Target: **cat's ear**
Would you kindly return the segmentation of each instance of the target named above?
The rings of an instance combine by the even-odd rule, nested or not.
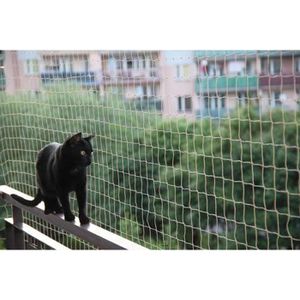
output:
[[[91,139],[94,138],[94,135],[88,135],[90,136],[83,138],[86,140],[90,142]]]
[[[68,143],[72,145],[73,144],[77,144],[82,138],[82,133],[80,132],[76,134],[71,137],[67,140]]]

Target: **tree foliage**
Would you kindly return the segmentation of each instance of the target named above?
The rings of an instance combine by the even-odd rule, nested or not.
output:
[[[215,121],[211,119],[193,122],[182,120],[163,121],[158,128],[154,128],[148,135],[137,139],[130,157],[117,164],[114,174],[114,182],[126,203],[128,211],[138,222],[143,235],[151,237],[158,243],[167,240],[176,244],[179,248],[196,249],[247,249],[258,248],[263,249],[296,248],[300,246],[300,230],[299,167],[300,163],[299,142],[299,113],[278,110],[260,116],[250,109],[238,111],[228,119]]]

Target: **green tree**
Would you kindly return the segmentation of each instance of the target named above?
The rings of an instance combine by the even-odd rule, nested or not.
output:
[[[259,248],[263,249],[296,248],[300,246],[299,191],[299,113],[277,110],[260,117],[255,111],[247,109],[243,111],[239,110],[229,118],[221,121],[205,120],[190,123],[184,120],[163,122],[146,136],[138,138],[136,146],[126,162],[116,167],[115,182],[123,194],[129,212],[134,216],[141,227],[141,235],[156,237],[157,242],[170,235],[180,248],[196,249],[200,248],[217,249],[246,249]]]

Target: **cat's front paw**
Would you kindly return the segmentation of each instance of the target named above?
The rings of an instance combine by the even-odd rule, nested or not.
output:
[[[75,218],[74,214],[70,213],[66,214],[65,215],[65,221],[67,221],[71,222],[75,220]]]
[[[86,215],[79,215],[79,219],[82,226],[83,225],[89,224],[90,220],[89,219]]]

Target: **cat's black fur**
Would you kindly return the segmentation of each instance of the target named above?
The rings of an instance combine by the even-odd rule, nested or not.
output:
[[[36,206],[43,200],[45,204],[45,214],[54,213],[64,213],[65,221],[73,221],[75,217],[70,208],[69,199],[69,193],[75,190],[79,211],[80,224],[89,224],[89,219],[86,214],[86,187],[87,181],[86,168],[91,164],[92,148],[90,140],[93,136],[83,138],[80,132],[67,139],[63,144],[56,143],[52,143],[41,149],[38,155],[36,166],[37,176],[38,192],[33,201],[28,201],[16,195],[11,196],[21,203],[28,206]]]

